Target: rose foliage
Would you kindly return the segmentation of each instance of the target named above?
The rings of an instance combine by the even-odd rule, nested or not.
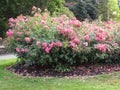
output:
[[[18,61],[26,66],[35,65],[45,66],[49,66],[57,69],[83,64],[89,64],[104,63],[108,63],[119,62],[120,54],[120,46],[119,48],[120,42],[120,23],[113,21],[102,22],[98,21],[90,22],[86,20],[82,22],[78,21],[75,17],[71,18],[67,17],[66,15],[62,15],[58,17],[53,16],[55,17],[50,16],[48,11],[43,12],[45,13],[40,13],[41,9],[34,7],[32,9],[32,13],[34,13],[34,17],[25,16],[21,15],[14,19],[12,18],[9,19],[9,24],[10,28],[9,29],[6,33],[8,37],[7,39],[7,43],[6,47],[17,55],[18,59]]]

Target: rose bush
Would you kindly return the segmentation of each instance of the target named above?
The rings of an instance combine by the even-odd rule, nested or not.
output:
[[[33,7],[33,9],[32,13],[34,13],[34,17],[25,16],[21,15],[14,19],[10,17],[9,22],[10,28],[6,33],[8,37],[7,39],[7,43],[6,47],[13,52],[18,55],[18,61],[26,66],[34,65],[49,66],[57,69],[57,70],[72,66],[82,64],[87,64],[100,63],[119,62],[120,53],[119,48],[120,42],[119,37],[120,39],[120,32],[119,27],[120,29],[120,23],[112,21],[104,22],[97,22],[99,21],[90,22],[86,20],[83,22],[78,21],[75,17],[71,18],[67,17],[66,15],[62,15],[58,17],[52,17],[50,16],[48,11],[46,9],[44,13],[40,13],[41,9]],[[39,11],[39,13],[37,12],[35,11]]]

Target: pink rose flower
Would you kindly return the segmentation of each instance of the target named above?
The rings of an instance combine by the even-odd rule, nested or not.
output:
[[[36,40],[36,37],[32,37],[32,40]]]
[[[46,24],[44,27],[45,29],[49,29],[49,28]]]
[[[52,18],[51,20],[52,22],[56,22],[57,20],[57,18]]]
[[[30,38],[29,37],[25,37],[25,40],[28,44],[30,42]]]
[[[44,25],[46,24],[46,21],[45,20],[41,20],[41,24]]]
[[[77,45],[74,43],[70,41],[70,46],[73,50],[77,51],[78,49]]]
[[[100,33],[103,33],[104,31],[101,27],[99,30]]]
[[[81,41],[77,38],[74,38],[73,41],[74,43],[79,44],[80,42]]]
[[[106,40],[106,35],[104,34],[97,33],[95,39],[97,41],[101,42]]]
[[[68,28],[64,28],[62,31],[62,33],[67,33],[68,32]]]
[[[54,46],[55,46],[53,41],[50,45],[49,43],[49,48],[53,49],[51,48]]]
[[[47,48],[49,47],[45,48],[45,52],[48,53],[50,52],[51,48]]]
[[[0,37],[0,41],[2,41],[2,37]]]
[[[54,45],[58,47],[62,47],[62,43],[60,42],[55,42]]]
[[[38,41],[37,40],[36,45],[40,45],[40,41]]]
[[[25,47],[24,52],[28,52],[28,49],[26,48]]]
[[[19,37],[22,33],[23,32],[17,32],[17,34]]]
[[[83,44],[84,46],[88,46],[88,42],[84,42]]]
[[[70,20],[69,23],[71,25],[73,25],[75,21],[74,20]]]
[[[42,43],[41,45],[42,49],[45,49],[47,47],[47,43]]]
[[[28,49],[24,48],[26,49],[22,49],[21,52],[28,52]]]
[[[77,47],[76,46],[76,44],[72,42],[70,42],[70,44],[71,48]]]
[[[10,28],[11,28],[15,25],[13,23],[8,23]]]
[[[106,26],[107,29],[112,29],[112,27],[110,26]]]
[[[20,53],[22,51],[18,48],[16,48],[16,52]]]
[[[112,44],[115,46],[113,47],[118,47],[120,45],[117,43]]]
[[[35,11],[36,9],[36,7],[34,5],[32,8],[32,11]]]
[[[84,36],[85,41],[86,40],[90,40],[90,39],[89,35],[85,35],[87,36]]]
[[[6,33],[9,39],[13,34],[13,31],[9,29]]]
[[[77,20],[76,20],[74,24],[75,24],[76,27],[80,28],[81,26],[81,22]]]
[[[95,26],[94,29],[96,31],[100,30],[99,29],[99,27]]]
[[[106,50],[108,46],[108,44],[100,44],[94,47],[103,52],[106,52]]]
[[[9,22],[13,23],[14,21],[15,20],[11,17],[12,18],[9,18],[8,22]]]
[[[38,22],[36,21],[32,24],[37,25],[38,25]]]

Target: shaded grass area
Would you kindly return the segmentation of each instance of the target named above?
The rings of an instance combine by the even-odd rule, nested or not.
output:
[[[37,78],[29,77],[25,77],[14,75],[13,73],[9,72],[6,70],[5,69],[6,66],[10,65],[15,63],[16,59],[13,59],[9,60],[1,60],[0,63],[0,90],[120,90],[120,72],[117,72],[109,74],[99,75],[93,76],[89,76],[74,78],[59,78],[55,77],[47,78],[41,77]]]

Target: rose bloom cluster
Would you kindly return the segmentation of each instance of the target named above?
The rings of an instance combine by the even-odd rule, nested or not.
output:
[[[64,48],[68,47],[72,49],[72,50],[76,52],[80,52],[82,47],[82,50],[84,50],[84,48],[89,48],[100,51],[102,53],[111,53],[114,49],[119,48],[120,41],[119,43],[120,33],[119,29],[120,27],[120,23],[113,21],[102,22],[98,23],[97,21],[90,22],[87,20],[86,20],[82,22],[78,21],[75,17],[71,18],[67,17],[66,15],[62,15],[58,17],[51,17],[47,11],[46,11],[42,14],[40,14],[36,12],[33,17],[25,16],[21,15],[14,19],[12,18],[8,19],[10,27],[8,31],[6,33],[8,37],[8,46],[9,48],[9,44],[14,51],[14,52],[19,54],[24,53],[29,53],[30,51],[35,49],[44,51],[46,54],[50,54],[52,50],[56,49],[57,48]],[[38,9],[36,9],[38,8],[33,7],[32,12],[36,11],[42,11]]]
[[[92,23],[85,21],[83,23],[79,21],[74,17],[73,19],[69,19],[66,15],[61,15],[60,17],[56,18],[51,18],[51,22],[53,26],[50,25],[49,21],[47,21],[47,14],[46,14],[42,16],[36,16],[40,18],[40,20],[32,21],[32,18],[30,21],[30,17],[21,16],[23,15],[17,17],[16,19],[10,18],[9,21],[10,28],[6,33],[9,39],[10,38],[16,36],[15,40],[19,42],[19,39],[23,38],[23,34],[24,36],[23,42],[24,41],[27,43],[31,43],[31,38],[33,38],[31,34],[31,32],[35,32],[30,29],[31,28],[29,24],[32,22],[33,29],[35,27],[41,26],[45,32],[47,32],[49,35],[49,32],[54,32],[56,29],[57,34],[61,35],[60,39],[61,38],[66,38],[69,45],[73,50],[79,50],[79,48],[77,47],[84,45],[82,46],[88,47],[91,40],[93,40],[97,43],[91,46],[94,46],[94,48],[99,50],[103,52],[107,52],[105,51],[110,47],[111,43],[114,47],[119,47],[119,42],[113,41],[116,37],[120,38],[119,36],[116,36],[113,34],[120,31],[115,31],[120,27],[119,23],[111,21],[106,22],[106,23],[104,22],[97,26],[97,24],[96,22]],[[45,42],[40,42],[40,37],[38,41],[37,41],[35,37],[36,35],[34,37],[35,42],[36,41],[36,45],[38,45],[48,53],[49,53],[53,46],[54,47],[61,47],[63,46],[62,42],[64,41],[59,41],[55,42],[51,40],[52,42],[49,43]],[[27,26],[25,27],[29,29],[28,30],[20,29],[25,26],[18,25],[22,22],[27,24],[24,25],[27,25],[28,23],[28,28]],[[15,51],[19,52],[18,47],[16,47],[17,50]],[[55,29],[55,30],[51,30],[51,29]],[[26,52],[29,50],[25,50]],[[48,18],[50,18],[49,16]],[[58,28],[55,28],[56,27]]]

